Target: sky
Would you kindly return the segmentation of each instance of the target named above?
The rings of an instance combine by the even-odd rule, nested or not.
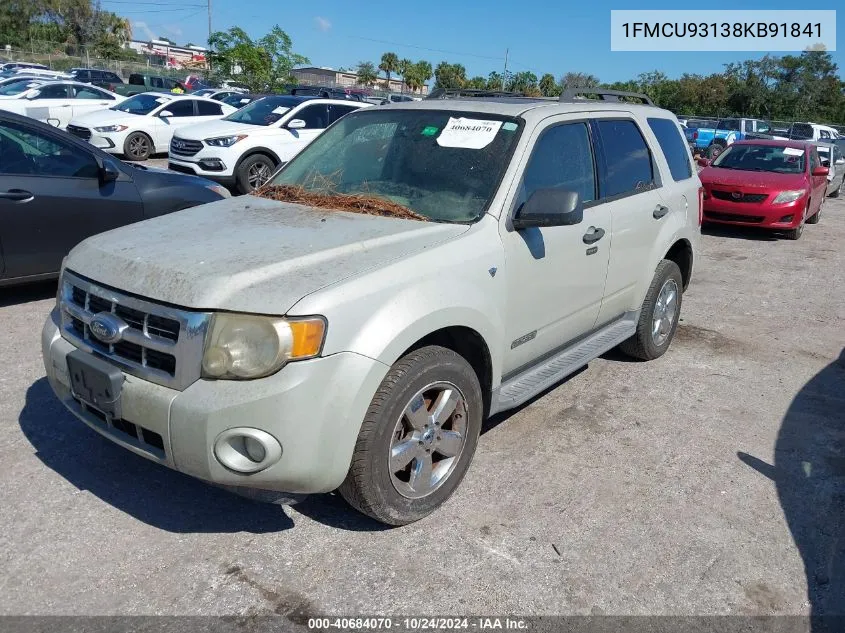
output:
[[[522,0],[518,2],[498,0],[415,0],[410,2],[399,0],[322,0],[318,3],[274,0],[211,0],[213,30],[222,30],[238,25],[254,38],[261,37],[276,23],[293,39],[293,50],[308,57],[314,66],[353,67],[360,61],[372,61],[377,65],[382,53],[389,50],[413,60],[426,59],[434,65],[443,60],[464,64],[469,77],[503,70],[508,49],[508,71],[530,70],[539,76],[549,71],[558,77],[567,72],[589,72],[604,82],[623,81],[652,70],[660,70],[673,78],[685,73],[706,74],[723,70],[723,63],[762,57],[764,53],[716,52],[614,52],[610,50],[610,9],[686,9],[690,8],[758,10],[763,21],[769,9],[836,9],[838,2],[823,0],[799,7],[795,0],[710,1],[695,8],[676,1],[628,2],[621,0]],[[135,39],[165,36],[180,44],[206,44],[208,32],[207,0],[101,0],[103,8],[131,18]],[[845,78],[845,40],[832,55]],[[837,15],[837,31],[845,35],[845,9]]]

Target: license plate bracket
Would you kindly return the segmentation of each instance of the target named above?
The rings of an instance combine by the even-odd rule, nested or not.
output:
[[[120,395],[125,377],[119,369],[110,364],[80,350],[76,350],[67,355],[67,361],[71,390],[74,396],[102,412],[110,419],[121,419]]]

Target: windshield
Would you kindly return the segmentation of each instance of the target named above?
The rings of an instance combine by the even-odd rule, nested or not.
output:
[[[749,144],[751,145],[732,145],[711,163],[714,167],[747,171],[756,171],[797,174],[804,171],[806,153],[804,149],[771,145]]]
[[[39,82],[33,82],[32,79],[25,79],[20,81],[8,83],[0,87],[0,95],[5,96],[11,96],[20,94],[39,85]]]
[[[360,111],[346,115],[328,129],[292,160],[268,185],[271,194],[273,187],[303,192],[304,197],[322,196],[386,201],[389,206],[397,205],[428,220],[447,222],[471,222],[480,218],[495,193],[515,146],[522,125],[519,119],[491,114],[473,114],[441,110],[393,110]]]
[[[269,126],[279,121],[290,108],[301,103],[301,100],[283,96],[277,97],[267,97],[256,100],[228,116],[223,120],[260,126]]]
[[[166,98],[152,94],[140,94],[131,97],[116,105],[110,109],[114,110],[139,115],[146,115],[170,100]]]
[[[233,106],[233,107],[240,108],[248,104],[254,100],[248,96],[240,94],[235,94],[227,97],[222,100],[223,103]]]

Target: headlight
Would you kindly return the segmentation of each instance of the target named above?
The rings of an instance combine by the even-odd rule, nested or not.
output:
[[[95,127],[94,130],[98,132],[120,132],[126,130],[129,126],[121,125],[109,125],[111,126]]]
[[[284,318],[242,314],[217,313],[213,316],[206,342],[202,365],[202,374],[204,378],[225,379],[250,379],[264,377],[281,369],[287,362],[315,357],[320,353],[326,330],[326,322],[322,317]]]
[[[779,193],[773,201],[773,204],[781,204],[794,202],[804,196],[806,192],[803,190],[787,190]]]
[[[205,143],[210,146],[221,147],[230,147],[241,140],[247,137],[247,135],[235,135],[231,136],[219,137],[204,139]]]
[[[220,185],[208,185],[207,188],[213,191],[222,197],[227,198],[231,197],[230,191],[226,188]]]

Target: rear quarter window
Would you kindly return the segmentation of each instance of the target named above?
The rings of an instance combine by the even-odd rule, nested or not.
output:
[[[675,123],[669,119],[657,118],[647,118],[648,124],[655,136],[669,166],[672,178],[675,182],[692,178],[692,168],[687,145]]]

